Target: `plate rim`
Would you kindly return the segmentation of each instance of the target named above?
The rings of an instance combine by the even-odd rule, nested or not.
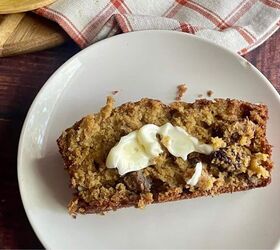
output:
[[[31,104],[27,113],[21,130],[20,137],[18,145],[17,162],[17,177],[20,194],[21,199],[25,213],[32,228],[34,232],[38,239],[41,243],[46,249],[50,249],[50,247],[43,237],[42,238],[39,230],[35,225],[32,215],[28,209],[26,204],[24,192],[23,184],[21,180],[22,172],[24,168],[21,160],[23,152],[24,136],[25,138],[27,124],[34,109],[41,97],[45,90],[52,82],[55,77],[65,68],[70,64],[76,59],[89,51],[94,49],[107,43],[111,43],[115,40],[124,39],[125,41],[127,37],[139,36],[154,33],[155,35],[159,35],[166,34],[173,36],[181,36],[186,39],[190,39],[197,40],[215,47],[218,49],[223,50],[224,53],[228,53],[236,60],[238,60],[243,63],[249,63],[252,68],[253,72],[259,77],[268,88],[278,101],[280,107],[280,96],[275,88],[269,80],[253,65],[247,60],[238,54],[224,47],[213,42],[200,37],[195,36],[195,35],[178,31],[162,30],[145,30],[141,31],[124,33],[102,40],[97,42],[91,45],[75,54],[66,61],[55,70],[44,84],[36,95]],[[277,249],[280,247],[280,236],[274,248]]]

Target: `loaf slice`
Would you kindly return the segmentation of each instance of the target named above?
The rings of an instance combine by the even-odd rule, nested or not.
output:
[[[175,102],[169,105],[165,105],[160,101],[146,98],[136,102],[130,102],[114,108],[114,101],[112,97],[108,97],[106,106],[98,113],[86,116],[64,132],[57,141],[59,149],[70,177],[70,185],[74,192],[68,207],[70,215],[93,213],[100,213],[125,207],[133,206],[142,208],[151,203],[157,203],[239,191],[265,186],[270,183],[272,166],[271,155],[271,148],[266,138],[266,124],[268,117],[268,111],[266,106],[262,104],[253,104],[237,100],[225,99],[216,99],[212,101],[204,99],[197,100],[193,103]],[[214,150],[209,156],[194,152],[189,155],[186,161],[179,157],[175,157],[166,150],[158,157],[153,165],[143,169],[120,176],[117,169],[106,168],[106,159],[111,149],[120,141],[121,137],[140,128],[146,124],[154,124],[160,126],[170,123],[183,129],[203,143],[212,145]],[[187,181],[194,173],[194,167],[197,162],[203,162],[203,171],[196,186],[187,185]]]

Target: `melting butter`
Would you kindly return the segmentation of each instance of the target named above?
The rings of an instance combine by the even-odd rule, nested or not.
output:
[[[107,158],[106,163],[107,168],[117,168],[120,175],[123,175],[129,172],[134,171],[140,170],[149,166],[150,157],[149,156],[144,149],[142,145],[138,142],[137,137],[137,131],[134,131],[125,136],[123,136],[117,145],[111,149]]]
[[[140,170],[154,164],[153,159],[161,154],[163,151],[157,135],[160,135],[161,138],[167,138],[166,142],[164,145],[171,154],[177,157],[181,157],[183,160],[187,160],[188,153],[197,152],[205,154],[210,154],[213,150],[211,145],[200,143],[198,139],[187,133],[182,127],[174,126],[170,123],[167,123],[160,127],[153,124],[146,124],[138,130],[134,131],[127,135],[122,137],[118,144],[111,149],[106,161],[107,168],[117,168],[120,175],[123,175],[129,172]],[[187,183],[190,185],[196,185],[202,172],[202,164],[198,163],[194,174],[191,179]]]

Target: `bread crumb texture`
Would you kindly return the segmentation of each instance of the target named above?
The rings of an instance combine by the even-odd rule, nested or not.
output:
[[[70,202],[68,207],[70,214],[74,215],[78,213],[101,213],[123,207],[134,206],[143,208],[148,204],[176,200],[243,190],[264,186],[270,182],[270,175],[272,167],[271,156],[271,148],[266,139],[266,122],[268,117],[266,105],[252,104],[236,100],[224,99],[217,99],[213,101],[201,99],[193,103],[175,102],[168,106],[157,100],[143,99],[135,103],[129,102],[114,109],[114,101],[112,97],[108,97],[106,106],[103,107],[99,113],[86,116],[64,132],[58,140],[59,149],[70,177],[70,184],[74,191],[73,198]],[[198,138],[202,143],[211,144],[215,150],[209,155],[191,153],[186,161],[171,155],[167,150],[154,160],[155,164],[144,169],[121,176],[116,169],[108,169],[105,164],[107,156],[112,147],[116,145],[122,137],[146,124],[153,124],[161,126],[168,122],[185,129],[189,134]],[[203,162],[203,172],[197,185],[193,187],[186,184],[194,172],[196,162]],[[169,138],[160,138],[163,145],[167,142]]]

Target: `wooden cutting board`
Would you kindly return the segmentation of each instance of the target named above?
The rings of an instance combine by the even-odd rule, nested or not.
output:
[[[0,3],[0,14],[7,14],[23,12],[36,9],[41,7],[46,6],[54,2],[56,0],[1,0]]]
[[[56,24],[44,18],[38,16],[30,12],[24,13],[10,14],[4,15],[0,15],[0,57],[13,55],[36,51],[45,49],[53,47],[61,44],[67,40],[67,36],[63,30]]]

